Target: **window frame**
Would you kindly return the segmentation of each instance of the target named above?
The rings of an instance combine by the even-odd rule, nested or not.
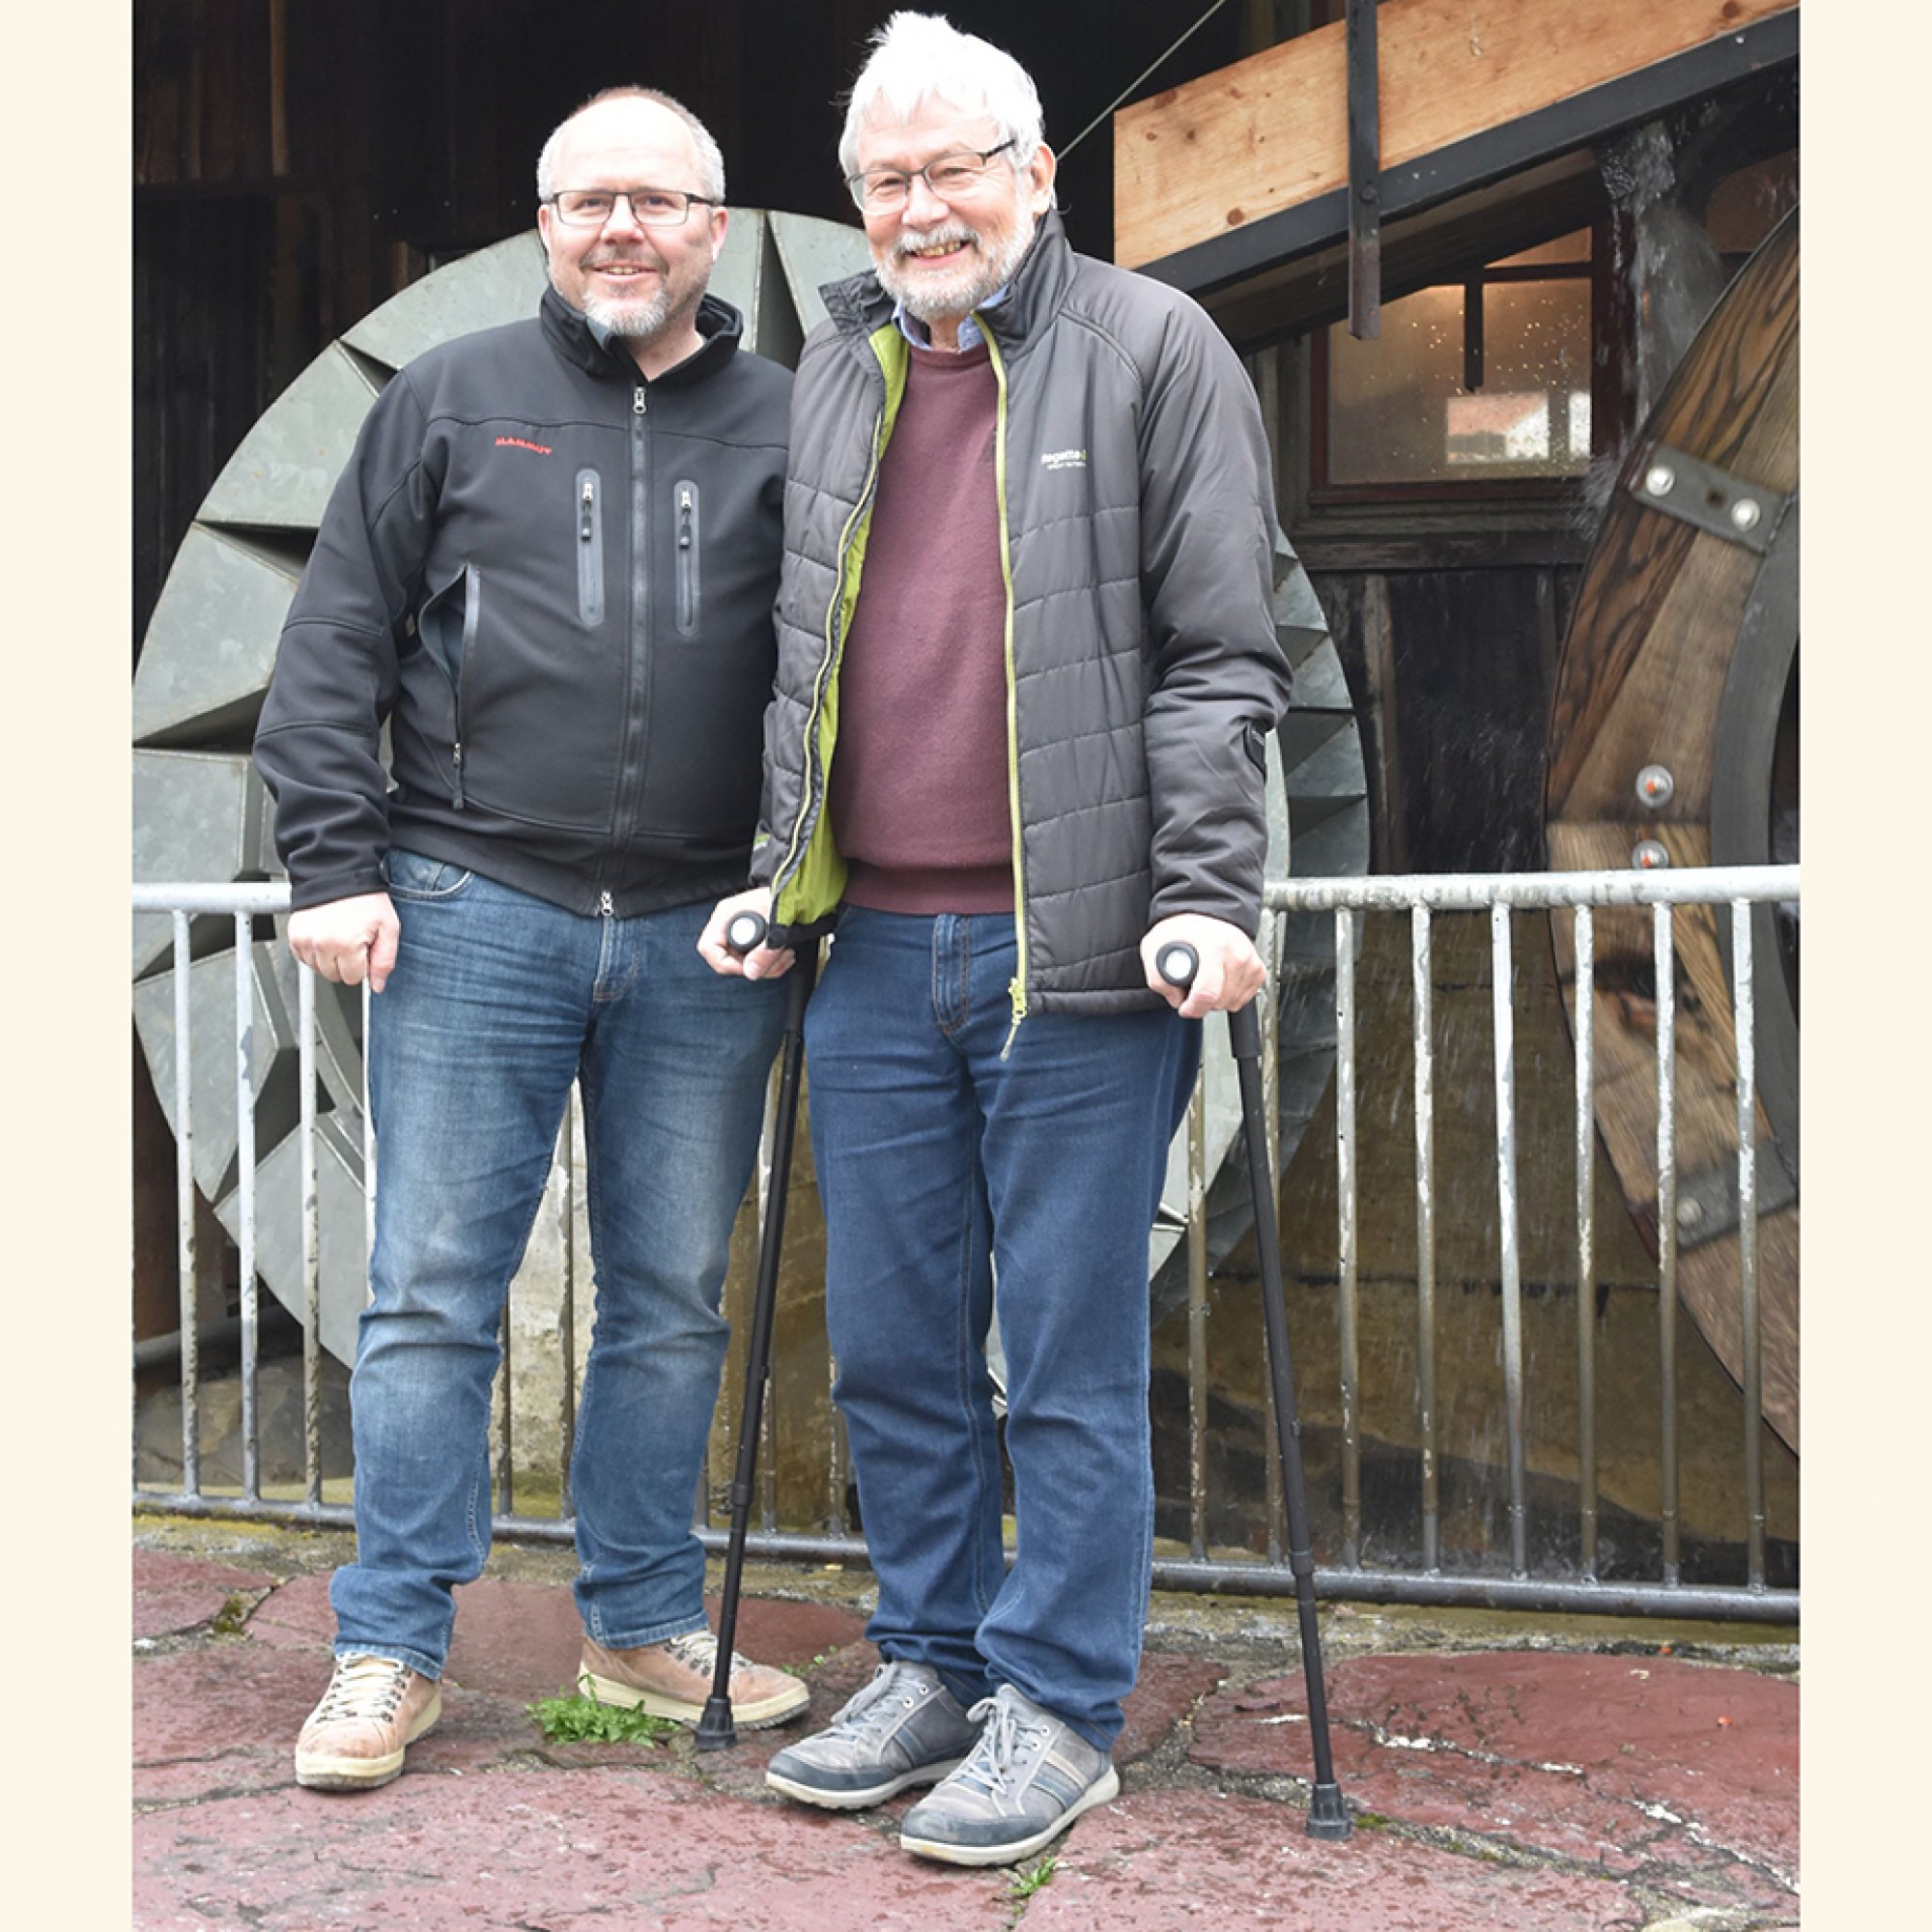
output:
[[[1309,330],[1308,508],[1316,512],[1371,504],[1551,504],[1577,497],[1597,460],[1624,445],[1633,425],[1618,331],[1625,326],[1617,305],[1617,279],[1607,271],[1616,250],[1618,216],[1610,210],[1587,225],[1592,242],[1587,262],[1492,266],[1486,261],[1464,275],[1434,278],[1403,292],[1406,297],[1427,288],[1484,289],[1492,284],[1564,280],[1588,280],[1591,443],[1589,466],[1575,474],[1515,477],[1471,475],[1392,481],[1337,483],[1329,481],[1330,421],[1330,329],[1340,324],[1325,324]],[[1525,242],[1506,252],[1512,255],[1561,238],[1559,234]]]

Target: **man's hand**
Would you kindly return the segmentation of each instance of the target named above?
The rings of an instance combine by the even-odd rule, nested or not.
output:
[[[1263,962],[1250,938],[1235,924],[1204,915],[1181,913],[1156,923],[1142,939],[1140,950],[1147,984],[1187,1018],[1198,1018],[1212,1010],[1236,1010],[1246,1006],[1264,986],[1266,975]],[[1155,963],[1163,948],[1183,943],[1193,948],[1200,963],[1191,987],[1183,994],[1160,976]]]
[[[290,913],[286,935],[293,955],[330,981],[351,985],[360,984],[366,977],[372,993],[382,993],[396,963],[400,923],[387,893],[374,893],[346,897]]]
[[[732,951],[725,941],[726,926],[736,915],[749,910],[769,921],[772,896],[769,888],[756,888],[719,901],[699,937],[696,950],[714,971],[726,977],[742,977],[754,980],[780,978],[794,965],[794,953],[789,950],[772,950],[760,944],[743,956]]]

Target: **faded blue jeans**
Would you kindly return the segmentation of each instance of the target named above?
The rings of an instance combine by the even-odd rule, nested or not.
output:
[[[361,1317],[352,1392],[357,1557],[332,1579],[337,1655],[370,1651],[440,1677],[454,1620],[453,1586],[475,1578],[487,1558],[492,1502],[488,1429],[501,1309],[535,1218],[574,1078],[582,1082],[596,1312],[570,1471],[580,1558],[577,1602],[588,1634],[612,1648],[651,1643],[704,1626],[702,1550],[692,1530],[695,1496],[728,1333],[718,1307],[732,1225],[755,1157],[767,1075],[782,1023],[783,987],[718,977],[694,950],[709,902],[629,919],[583,917],[444,863],[395,849],[385,867],[402,929],[397,968],[372,1004],[368,1065],[379,1161],[371,1304]]]
[[[1015,946],[1010,915],[910,917],[848,907],[807,1015],[810,1118],[828,1231],[828,1321],[879,1602],[867,1633],[885,1656],[925,1662],[968,1704],[1008,1682],[1106,1749],[1122,1726],[1122,1703],[1137,1675],[1150,1585],[1153,1499],[1149,1429],[1149,1245],[1168,1151],[1198,1065],[1201,1028],[1164,1009],[1107,1015],[1031,1014],[1009,1037]],[[999,1325],[1009,1372],[1006,1446],[1014,1473],[1018,1554],[1009,1575],[1003,1566],[1001,1461],[984,1350],[997,1274]]]

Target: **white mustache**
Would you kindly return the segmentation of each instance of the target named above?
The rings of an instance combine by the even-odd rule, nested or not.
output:
[[[957,222],[922,231],[914,230],[902,231],[895,244],[895,254],[902,256],[911,255],[923,249],[941,245],[953,246],[978,243],[980,238],[975,230]]]

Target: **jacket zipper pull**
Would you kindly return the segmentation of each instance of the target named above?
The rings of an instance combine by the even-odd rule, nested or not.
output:
[[[464,808],[465,802],[463,776],[464,749],[460,740],[453,743],[453,759],[454,781],[451,798],[452,807],[459,810]]]
[[[580,541],[586,543],[591,541],[593,533],[593,518],[595,503],[595,485],[587,477],[582,486],[581,499],[580,529]]]
[[[600,895],[599,911],[601,916],[608,919],[615,916],[611,893],[608,890],[604,890]]]
[[[678,546],[681,550],[689,550],[692,542],[691,528],[693,506],[692,492],[688,486],[679,491],[679,524]]]
[[[634,389],[634,413],[640,417],[646,414],[647,399],[645,386],[639,384]]]

